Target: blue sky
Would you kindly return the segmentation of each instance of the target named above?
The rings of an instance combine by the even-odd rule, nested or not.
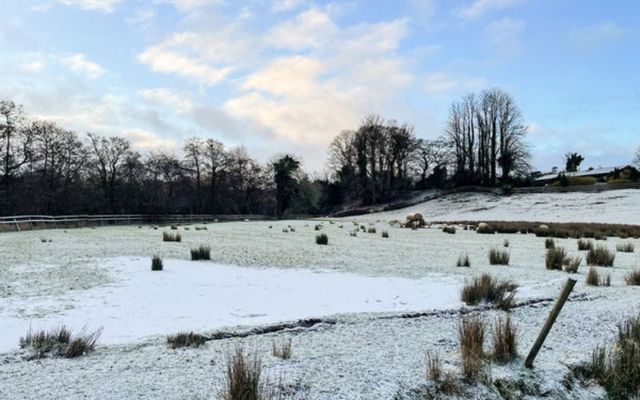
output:
[[[534,167],[543,170],[562,165],[563,153],[576,151],[585,155],[584,168],[629,163],[640,140],[640,51],[637,1],[457,0],[356,1],[330,2],[303,0],[154,0],[4,0],[0,23],[0,96],[23,104],[30,115],[54,120],[76,131],[125,136],[140,150],[180,152],[181,142],[189,136],[214,137],[229,146],[243,145],[261,161],[285,150],[300,155],[309,170],[323,172],[327,145],[341,130],[355,128],[365,115],[374,113],[414,125],[418,136],[432,139],[443,133],[450,103],[466,93],[498,86],[511,93],[521,108],[529,130]]]

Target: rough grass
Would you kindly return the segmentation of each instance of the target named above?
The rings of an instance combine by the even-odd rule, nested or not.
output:
[[[640,393],[640,316],[635,316],[618,325],[618,335],[615,342],[609,349],[599,346],[593,352],[591,361],[587,368],[587,375],[605,388],[610,399],[623,399],[636,398]]]
[[[482,302],[493,304],[498,308],[507,310],[512,308],[517,285],[511,281],[506,280],[502,281],[498,280],[489,274],[483,274],[479,277],[477,277],[463,287],[461,295],[461,300],[469,306],[476,305]]]
[[[546,255],[545,261],[545,265],[547,270],[562,270],[564,264],[567,257],[566,252],[564,248],[559,248],[554,247],[548,249]]]
[[[210,260],[210,246],[205,245],[201,245],[195,248],[191,248],[190,252],[191,254],[191,259],[192,261],[203,260]]]
[[[505,239],[503,242],[503,247],[508,248],[510,245],[510,243],[508,239]]]
[[[162,235],[164,243],[165,242],[181,242],[181,237],[180,233],[165,232],[164,231]]]
[[[579,239],[577,243],[578,245],[578,250],[583,251],[592,250],[593,248],[593,241],[589,240]]]
[[[593,286],[610,286],[611,281],[610,276],[611,275],[601,276],[595,267],[590,267],[586,279],[586,284]]]
[[[564,271],[568,273],[577,273],[580,265],[582,261],[582,257],[578,255],[579,256],[571,257],[566,257],[563,264],[564,268]]]
[[[551,238],[546,238],[545,241],[545,249],[549,250],[550,249],[554,249],[555,247],[555,240]]]
[[[507,363],[517,357],[517,327],[512,322],[509,315],[505,318],[499,317],[495,322],[492,334],[493,348],[492,357],[494,361],[501,363]]]
[[[167,337],[167,343],[171,349],[174,349],[188,347],[196,348],[201,346],[205,344],[207,340],[205,336],[192,332],[181,332]]]
[[[43,330],[34,332],[30,329],[26,335],[20,338],[20,347],[30,352],[29,358],[34,359],[44,358],[48,356],[68,358],[73,358],[81,356],[93,351],[102,331],[100,329],[90,333],[82,332],[74,336],[71,331],[63,325],[48,331]]]
[[[618,237],[625,237],[640,238],[640,225],[589,223],[547,223],[541,222],[519,221],[438,221],[441,224],[469,225],[479,233],[515,233],[520,232],[529,233],[533,233],[540,237],[563,238],[595,238]],[[540,225],[546,225],[547,229],[542,229]],[[482,228],[478,228],[480,223],[485,224]]]
[[[275,341],[277,340],[272,341],[272,355],[279,358],[284,359],[290,359],[292,354],[292,340],[288,339],[286,340],[284,339],[280,342]]]
[[[159,271],[163,270],[163,262],[161,257],[154,255],[153,257],[152,255],[151,270],[154,271]]]
[[[488,258],[489,256],[489,261],[491,265],[509,265],[510,253],[506,250],[502,250],[497,248],[493,248],[489,250]]]
[[[371,234],[375,234],[377,233],[377,229],[374,227],[370,227],[369,229],[368,227],[367,233]]]
[[[587,253],[586,259],[587,265],[592,266],[598,266],[613,267],[616,254],[612,251],[611,251],[605,246],[599,245],[594,248],[590,249]]]
[[[327,235],[323,233],[322,234],[316,235],[315,240],[316,244],[321,245],[328,245],[329,240]]]
[[[627,243],[623,243],[617,244],[616,248],[618,252],[629,253],[633,253],[635,249],[635,248],[634,244],[630,242],[625,242]]]
[[[441,378],[442,374],[442,368],[440,356],[438,352],[427,351],[426,354],[427,378],[432,380],[437,381]]]
[[[245,354],[244,350],[240,348],[236,348],[235,352],[227,357],[226,368],[225,385],[219,396],[223,400],[269,400],[277,398],[274,391],[269,388],[269,384],[263,378],[263,368],[261,359],[255,354],[252,356]]]
[[[460,255],[457,262],[457,267],[470,267],[471,265],[470,260],[468,254],[462,254],[464,255]]]
[[[632,271],[625,275],[624,279],[626,284],[629,285],[639,286],[640,284],[640,270],[634,270],[636,271]]]
[[[461,318],[458,329],[460,352],[462,367],[462,373],[465,378],[469,380],[475,380],[483,373],[485,366],[484,342],[485,336],[485,323],[481,318],[474,316],[469,316]]]
[[[455,234],[456,232],[456,227],[454,226],[444,226],[442,229],[443,232],[446,233],[451,234]]]
[[[389,237],[389,232],[387,231],[382,231],[381,237],[384,238],[389,238],[390,236]]]

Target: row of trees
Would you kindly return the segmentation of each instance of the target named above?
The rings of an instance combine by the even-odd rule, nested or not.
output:
[[[0,209],[2,214],[46,213],[51,214],[123,212],[136,213],[263,213],[280,215],[297,205],[299,187],[310,182],[301,172],[299,161],[289,155],[282,156],[263,166],[248,155],[243,147],[226,149],[222,143],[212,139],[189,138],[184,144],[184,159],[162,152],[141,153],[132,149],[129,141],[121,137],[105,137],[90,133],[84,141],[75,133],[48,121],[32,120],[25,115],[21,107],[9,101],[0,101]],[[298,212],[309,212],[305,209]]]
[[[359,129],[341,132],[331,143],[329,151],[329,176],[323,179],[312,179],[301,170],[301,161],[292,155],[282,155],[263,165],[248,155],[243,147],[226,148],[223,143],[213,139],[189,138],[184,143],[182,157],[163,152],[141,153],[132,148],[128,140],[121,137],[106,137],[91,133],[84,138],[51,122],[28,118],[21,107],[10,101],[0,101],[0,214],[36,213],[56,214],[73,213],[257,213],[281,216],[287,212],[304,213],[328,212],[344,204],[373,204],[394,199],[410,190],[455,184],[498,185],[528,171],[529,157],[525,140],[526,131],[520,112],[509,95],[497,89],[469,95],[452,105],[445,134],[433,140],[417,138],[412,126],[374,116],[365,117]]]

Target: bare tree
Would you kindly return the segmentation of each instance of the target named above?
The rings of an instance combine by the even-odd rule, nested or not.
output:
[[[8,188],[11,178],[23,165],[27,163],[31,155],[32,136],[29,130],[24,127],[25,116],[21,106],[17,105],[13,102],[4,100],[0,102],[0,115],[3,119],[0,123],[0,174],[0,186]]]
[[[99,184],[102,189],[109,208],[114,213],[116,209],[116,185],[122,163],[125,159],[130,147],[130,143],[125,139],[118,137],[105,137],[94,134],[89,134],[90,146],[92,153],[92,165],[99,178]]]
[[[202,171],[206,162],[205,158],[207,154],[207,143],[201,138],[192,137],[187,139],[183,147],[185,154],[185,166],[189,172],[190,172],[194,175],[196,188],[196,195],[197,209],[199,212],[202,208],[202,195],[201,191],[202,181]]]
[[[209,173],[210,181],[211,203],[211,208],[212,212],[216,212],[218,208],[217,201],[217,192],[220,172],[225,166],[227,162],[227,155],[224,148],[224,145],[220,142],[214,139],[207,139],[204,145],[204,165]]]

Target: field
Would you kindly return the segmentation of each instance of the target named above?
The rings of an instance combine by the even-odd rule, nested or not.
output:
[[[604,389],[592,382],[580,382],[574,369],[590,360],[593,348],[613,340],[618,322],[640,311],[640,287],[626,285],[623,277],[640,266],[638,252],[616,252],[614,268],[596,267],[601,274],[611,276],[611,287],[593,287],[585,284],[588,268],[575,239],[555,239],[555,246],[583,259],[577,274],[545,269],[545,238],[529,234],[479,234],[458,225],[455,234],[443,233],[441,224],[413,231],[388,222],[420,209],[433,220],[490,220],[494,219],[602,222],[630,222],[628,218],[619,218],[617,205],[591,217],[556,207],[554,216],[535,211],[537,199],[500,205],[502,211],[466,211],[455,203],[486,204],[485,195],[457,195],[404,210],[343,219],[218,223],[184,226],[172,231],[167,227],[135,226],[13,232],[0,234],[0,320],[0,398],[213,399],[222,391],[228,354],[239,346],[261,357],[267,378],[291,399],[419,399],[435,386],[426,376],[425,353],[438,351],[444,370],[460,375],[458,328],[461,313],[482,316],[489,324],[505,313],[482,305],[471,307],[461,303],[460,293],[464,284],[483,273],[517,282],[516,307],[509,312],[518,329],[519,357],[506,365],[490,364],[490,377],[478,382],[458,381],[464,397],[485,398],[604,398]],[[50,329],[64,324],[74,331],[103,329],[95,351],[76,359],[50,358],[31,360],[18,343],[28,330]],[[579,281],[531,370],[521,365],[568,276]],[[200,348],[170,349],[166,337],[182,331],[194,331],[210,339]],[[272,341],[292,340],[292,358],[283,360],[272,355]],[[611,237],[593,242],[615,251],[618,244],[632,244],[640,252],[640,239]],[[190,249],[204,243],[211,247],[211,261],[190,261]],[[488,252],[495,248],[509,252],[509,265],[489,265]],[[182,242],[162,242],[162,232],[179,232]],[[151,256],[163,257],[164,270],[151,272]],[[601,193],[582,196],[582,205],[602,202]],[[468,254],[471,267],[456,267],[459,256]],[[314,238],[321,232],[329,237],[328,245],[317,245]],[[626,208],[636,193],[624,190]],[[574,197],[564,199],[577,207]]]

